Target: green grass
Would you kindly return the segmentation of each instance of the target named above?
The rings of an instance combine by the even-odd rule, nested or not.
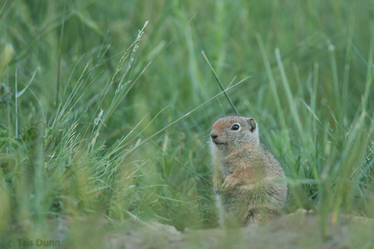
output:
[[[179,229],[215,227],[218,223],[212,188],[212,167],[209,156],[208,137],[210,126],[219,117],[233,112],[217,85],[208,65],[200,54],[204,50],[234,103],[242,115],[255,117],[259,124],[261,140],[280,161],[286,173],[290,189],[286,212],[292,212],[299,208],[314,209],[321,217],[321,236],[328,235],[330,221],[334,222],[344,213],[373,217],[374,114],[373,58],[374,54],[374,5],[370,0],[346,1],[295,1],[227,1],[169,1],[71,0],[57,1],[1,0],[0,6],[0,239],[2,248],[10,238],[50,237],[52,220],[61,217],[104,217],[113,221],[137,220],[143,222],[154,220],[175,226]]]

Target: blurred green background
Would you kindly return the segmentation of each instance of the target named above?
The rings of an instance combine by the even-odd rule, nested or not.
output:
[[[374,3],[369,0],[345,1],[297,0],[231,1],[227,0],[207,1],[64,0],[56,1],[34,0],[0,0],[0,238],[49,236],[55,225],[51,221],[62,218],[99,217],[112,221],[136,220],[142,223],[151,220],[173,225],[179,229],[216,227],[217,221],[212,184],[212,168],[209,155],[209,127],[218,117],[233,113],[200,53],[205,51],[223,84],[230,89],[229,94],[242,115],[254,117],[259,122],[261,141],[280,161],[286,173],[290,189],[289,198],[285,212],[292,212],[299,208],[311,209],[321,216],[321,231],[327,231],[330,217],[334,223],[342,212],[373,217],[372,185],[374,156],[373,114],[374,108],[373,72],[374,26]]]

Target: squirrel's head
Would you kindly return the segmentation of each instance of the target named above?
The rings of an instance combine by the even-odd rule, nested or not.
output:
[[[241,148],[244,146],[258,145],[260,143],[259,138],[258,126],[254,118],[249,117],[235,116],[226,116],[219,119],[213,124],[210,136],[213,147],[223,152],[229,153]]]

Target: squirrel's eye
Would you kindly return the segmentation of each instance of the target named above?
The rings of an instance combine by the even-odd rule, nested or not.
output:
[[[231,130],[239,130],[240,126],[240,125],[236,123],[232,125]]]

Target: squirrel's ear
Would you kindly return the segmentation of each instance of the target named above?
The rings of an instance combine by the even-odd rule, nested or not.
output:
[[[255,131],[255,130],[257,126],[256,122],[254,118],[247,118],[247,121],[250,127],[249,127],[251,132]]]

